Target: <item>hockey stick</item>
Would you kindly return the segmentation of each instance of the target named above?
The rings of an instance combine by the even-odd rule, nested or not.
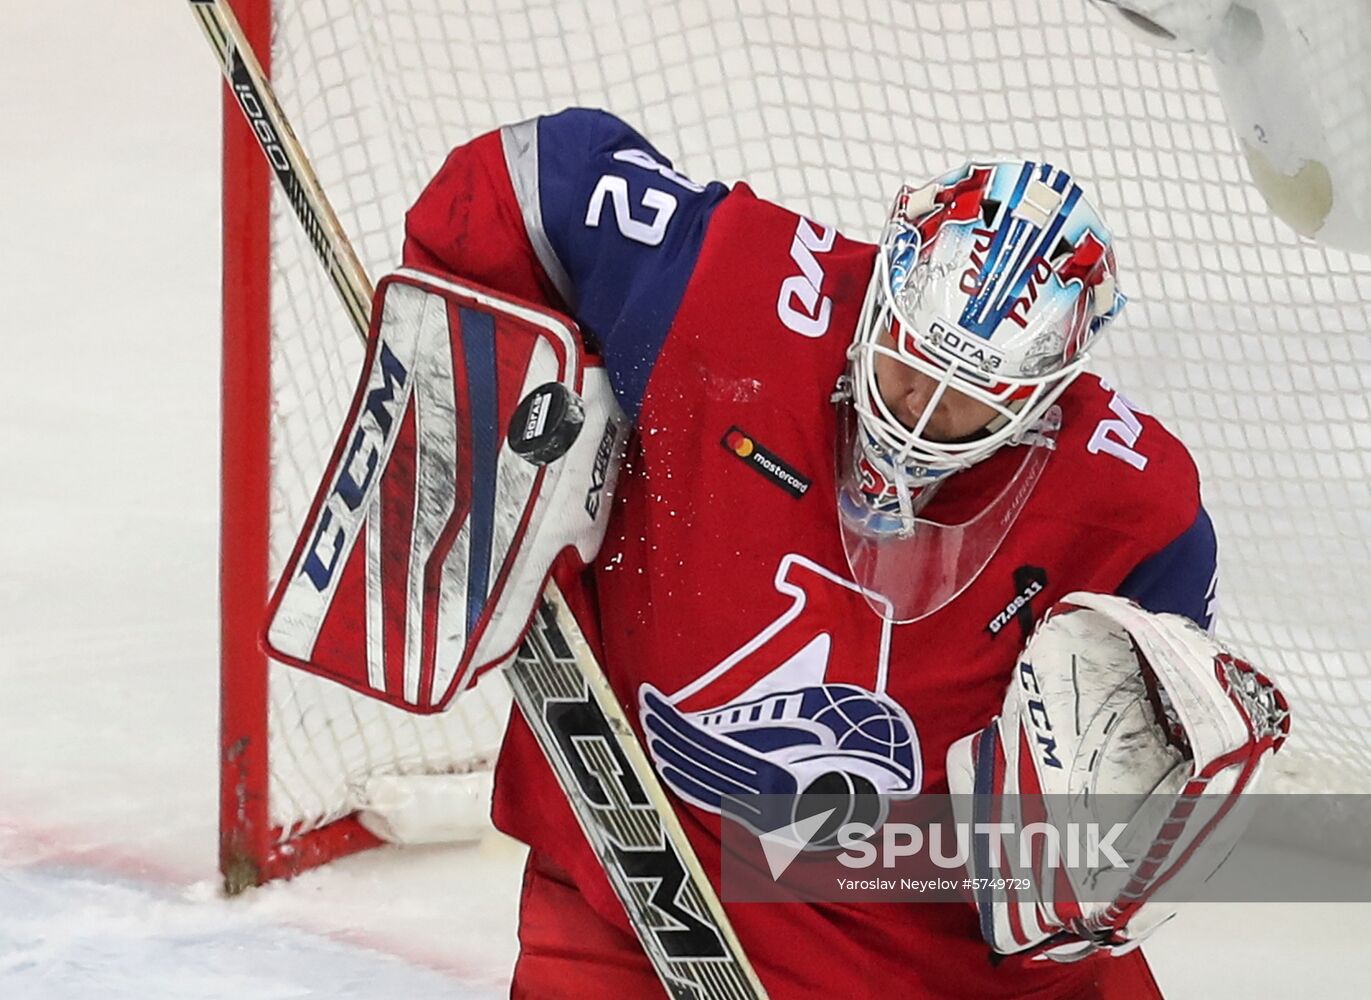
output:
[[[557,585],[549,579],[530,632],[506,672],[515,699],[553,769],[592,848],[600,860],[652,964],[671,996],[682,998],[762,998],[766,996],[624,712]],[[288,122],[227,0],[188,0],[220,62],[223,72],[263,151],[361,338],[366,339],[373,288]]]

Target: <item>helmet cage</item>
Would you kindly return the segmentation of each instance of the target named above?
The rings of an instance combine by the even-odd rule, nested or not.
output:
[[[852,368],[852,393],[860,425],[895,466],[924,466],[924,478],[940,478],[942,474],[971,466],[1024,433],[1082,371],[1089,359],[1083,352],[1047,379],[998,375],[993,377],[941,351],[938,338],[912,336],[895,306],[887,270],[878,262],[858,325],[858,335],[848,353]],[[918,422],[911,428],[899,420],[880,394],[876,376],[876,357],[884,355],[929,376],[936,384]],[[926,425],[947,392],[959,392],[994,410],[995,416],[983,431],[966,440],[935,441],[924,436]],[[879,342],[885,332],[893,332],[894,347]]]

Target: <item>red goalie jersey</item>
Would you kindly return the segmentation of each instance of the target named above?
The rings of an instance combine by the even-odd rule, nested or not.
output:
[[[829,761],[893,796],[944,791],[947,746],[994,716],[1033,618],[1072,589],[1124,594],[1153,611],[1179,612],[1208,625],[1216,547],[1190,456],[1164,428],[1094,376],[1081,376],[1060,399],[1063,421],[1054,455],[1010,534],[974,582],[940,611],[910,625],[891,625],[875,614],[849,575],[835,515],[833,393],[872,271],[875,248],[757,197],[747,186],[692,182],[626,124],[601,111],[571,110],[485,135],[454,151],[407,217],[406,262],[444,271],[559,308],[576,318],[606,365],[621,403],[635,424],[606,543],[582,593],[583,623],[639,735],[660,736],[707,713],[736,709],[740,722],[715,738],[720,753],[744,760],[765,786],[751,789],[674,751],[669,738],[645,741],[707,872],[719,876],[719,798],[730,791],[803,789],[806,778],[748,707],[763,693],[796,692],[799,704],[840,684],[877,704],[902,735],[878,761],[833,746]],[[1140,954],[1063,966],[1009,959],[994,964],[969,906],[895,904],[733,905],[727,910],[771,997],[1140,997],[1157,995]],[[531,735],[516,714],[496,772],[495,824],[529,846],[516,996],[660,996],[656,980]],[[990,497],[1016,459],[1007,448],[946,482],[936,502],[973,509]]]

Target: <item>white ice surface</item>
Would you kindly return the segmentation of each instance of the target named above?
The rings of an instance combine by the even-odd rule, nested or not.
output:
[[[212,57],[184,3],[173,0],[11,2],[0,19],[0,192],[0,513],[0,999],[19,1000],[82,998],[456,998],[504,995],[511,965],[519,851],[497,841],[476,848],[378,851],[230,901],[215,893],[218,322],[218,85]],[[1367,997],[1371,906],[1192,907],[1160,933],[1148,952],[1169,998]]]

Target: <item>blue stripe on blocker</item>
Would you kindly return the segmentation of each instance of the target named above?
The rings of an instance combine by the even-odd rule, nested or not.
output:
[[[467,635],[471,633],[483,609],[488,594],[493,533],[493,518],[500,439],[494,347],[494,319],[490,314],[467,307],[459,307],[460,334],[467,375],[466,391],[471,415],[472,465],[471,474],[472,493],[467,594]]]

